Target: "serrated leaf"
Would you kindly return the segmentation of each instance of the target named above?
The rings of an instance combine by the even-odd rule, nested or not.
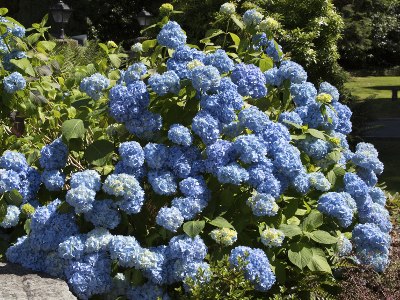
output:
[[[66,142],[68,142],[72,139],[83,139],[83,138],[85,134],[85,129],[83,121],[79,119],[72,119],[64,122],[61,127],[62,137]]]
[[[334,171],[337,176],[344,176],[346,172],[346,170],[341,167],[334,167],[333,171]]]
[[[288,255],[289,261],[301,269],[303,269],[310,261],[313,255],[311,249],[304,247],[299,250],[295,249],[289,249],[288,251]]]
[[[310,232],[321,226],[323,223],[323,215],[319,212],[315,210],[313,210],[304,220],[301,226],[304,231],[308,231]]]
[[[329,234],[328,232],[320,230],[316,230],[318,231],[313,231],[310,236],[311,238],[312,239],[318,243],[325,244],[333,244],[337,243],[337,238]]]
[[[332,170],[328,172],[326,177],[333,187],[335,185],[336,181],[336,175],[334,171]]]
[[[35,76],[35,73],[33,68],[30,62],[27,58],[24,58],[20,59],[12,59],[9,61],[20,69],[26,74],[31,76]]]
[[[49,66],[45,65],[37,67],[36,66],[36,71],[37,71],[39,75],[44,76],[50,76],[54,73],[53,72]]]
[[[262,72],[264,72],[272,68],[273,66],[273,60],[269,58],[263,58],[259,60],[259,67]]]
[[[291,238],[295,236],[303,234],[301,229],[298,225],[292,224],[281,224],[279,227],[279,231],[280,229],[283,233],[284,231],[285,236]]]
[[[218,216],[220,217],[216,217],[213,221],[212,219],[209,223],[214,226],[221,228],[226,228],[235,229],[225,218]]]
[[[9,192],[6,192],[4,195],[5,202],[6,201],[9,205],[13,205],[18,206],[22,203],[23,198],[21,194],[17,191],[19,190],[13,190]]]
[[[307,265],[308,268],[312,271],[320,271],[328,273],[332,273],[332,271],[330,266],[326,258],[326,256],[323,250],[318,248],[312,248],[311,251],[312,251],[312,255],[311,259]]]
[[[118,68],[120,67],[122,62],[119,56],[117,55],[119,54],[109,54],[109,58],[111,62],[111,63],[114,67]]]
[[[114,144],[111,142],[107,140],[97,140],[87,147],[84,154],[84,158],[90,163],[96,166],[103,166],[107,161],[108,156],[114,152]]]
[[[183,231],[189,236],[193,238],[199,234],[201,233],[205,226],[205,221],[201,220],[199,221],[189,221],[183,224]]]
[[[39,52],[43,52],[50,51],[54,49],[56,45],[56,43],[51,41],[41,41],[37,43],[37,48]]]
[[[310,127],[307,131],[307,133],[308,133],[314,137],[315,137],[322,140],[326,140],[325,136],[323,132],[319,130],[311,128]]]
[[[225,31],[223,31],[219,29],[210,29],[209,31],[208,29],[205,35],[205,39],[210,39],[214,37],[218,36],[225,33],[223,32]]]
[[[326,157],[330,160],[336,163],[337,162],[341,159],[341,152],[337,150],[335,150],[333,151],[329,153],[328,153]]]
[[[238,47],[240,43],[240,39],[239,36],[236,35],[236,34],[229,32],[231,33],[229,33],[231,37],[233,42],[234,42],[235,46],[236,46]]]

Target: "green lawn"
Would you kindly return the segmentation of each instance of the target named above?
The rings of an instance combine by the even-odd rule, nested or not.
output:
[[[395,86],[400,86],[400,76],[395,77],[387,76],[369,76],[365,77],[353,77],[344,85],[358,100],[361,103],[367,104],[364,113],[373,118],[385,118],[400,117],[400,100],[399,100],[395,102],[391,100],[392,94],[390,87]],[[400,99],[400,91],[398,95]]]

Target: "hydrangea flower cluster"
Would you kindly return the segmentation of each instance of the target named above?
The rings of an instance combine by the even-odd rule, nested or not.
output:
[[[235,230],[228,228],[219,228],[211,231],[210,234],[211,238],[223,246],[230,246],[237,241],[237,233]]]
[[[160,45],[168,47],[168,48],[175,49],[185,44],[186,42],[186,36],[183,31],[179,24],[173,21],[169,21],[162,29],[157,36],[157,40]]]
[[[220,12],[223,14],[230,15],[234,14],[236,10],[235,5],[232,3],[227,2],[227,3],[222,4],[220,8]]]
[[[107,88],[110,84],[110,80],[99,73],[95,73],[89,77],[84,78],[81,82],[80,85],[80,89],[87,94],[93,99],[95,100],[99,100],[102,95],[102,91]]]
[[[261,239],[261,242],[266,246],[270,248],[275,247],[280,247],[282,244],[285,237],[285,234],[280,230],[278,230],[274,228],[267,227],[262,231],[260,235]]]
[[[4,88],[7,93],[12,94],[20,90],[23,90],[26,86],[26,81],[23,76],[19,73],[17,72],[13,72],[13,73],[3,79],[3,84]]]

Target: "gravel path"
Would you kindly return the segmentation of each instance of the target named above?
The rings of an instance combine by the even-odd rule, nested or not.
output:
[[[36,274],[17,265],[6,263],[0,263],[0,299],[3,300],[76,300],[76,298],[69,290],[67,283],[60,279],[49,277],[44,274]]]

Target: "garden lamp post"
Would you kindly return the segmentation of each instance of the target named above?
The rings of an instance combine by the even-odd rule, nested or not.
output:
[[[56,24],[60,24],[61,30],[59,37],[60,39],[64,39],[65,38],[64,29],[65,24],[67,24],[71,15],[72,11],[72,9],[66,4],[61,0],[59,0],[59,1],[50,7],[50,11]]]
[[[138,22],[141,27],[147,26],[150,25],[153,18],[153,16],[150,12],[146,11],[144,7],[143,7],[141,12],[138,13],[135,18]]]

